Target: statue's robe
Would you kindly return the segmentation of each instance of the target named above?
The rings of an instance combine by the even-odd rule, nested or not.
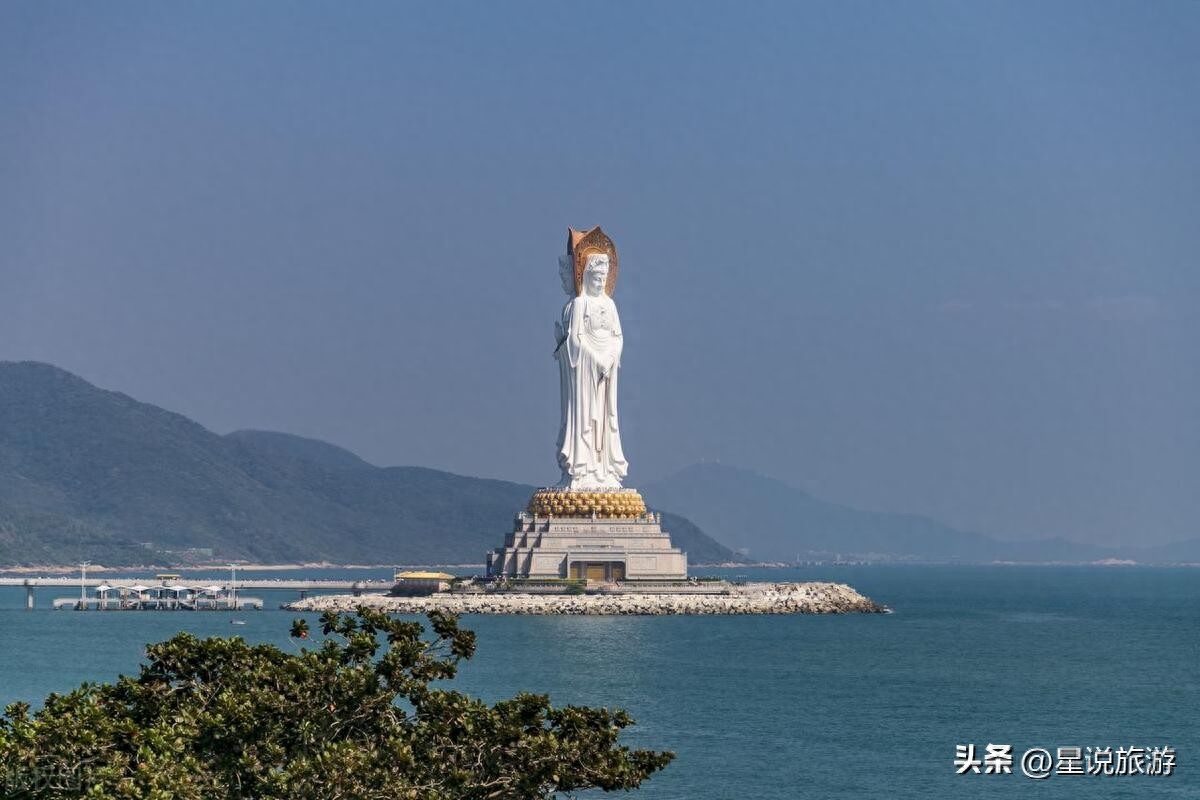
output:
[[[560,425],[556,439],[558,459],[561,472],[560,487],[568,487],[570,483],[569,465],[564,456],[564,446],[569,410],[572,404],[571,396],[573,391],[573,372],[566,346],[566,342],[570,325],[573,303],[573,299],[565,304],[560,315],[560,320],[555,322],[555,340],[556,344],[554,355],[559,367],[560,387]]]
[[[563,402],[563,416],[559,442],[559,462],[570,487],[575,489],[618,488],[628,471],[620,440],[617,395],[618,376],[623,339],[615,303],[606,295],[591,296],[584,293],[564,307],[565,337],[557,353],[560,363],[560,384]]]

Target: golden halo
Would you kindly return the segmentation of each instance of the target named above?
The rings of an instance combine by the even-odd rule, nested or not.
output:
[[[567,248],[568,254],[572,259],[575,271],[575,296],[581,295],[583,290],[583,280],[588,256],[595,254],[604,254],[608,256],[609,268],[605,291],[609,297],[613,296],[619,270],[618,257],[615,245],[599,226],[586,231],[581,231],[569,228]]]

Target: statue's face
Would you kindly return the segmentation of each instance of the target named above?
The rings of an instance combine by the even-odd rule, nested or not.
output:
[[[559,264],[559,273],[562,286],[565,293],[570,296],[574,296],[575,292],[574,277],[574,269],[571,257],[568,255],[560,255],[558,260]]]
[[[609,263],[606,255],[596,255],[589,257],[586,268],[585,276],[586,292],[592,296],[598,296],[604,292],[609,270]]]

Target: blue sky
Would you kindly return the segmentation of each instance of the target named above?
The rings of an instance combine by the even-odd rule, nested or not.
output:
[[[1157,542],[1200,535],[1200,47],[1198,3],[926,3],[38,3],[0,5],[0,358],[49,360],[96,383],[184,413],[218,432],[253,426],[328,438],[379,464],[416,464],[535,483],[555,480],[556,384],[551,327],[561,301],[555,267],[567,226],[604,225],[622,252],[617,298],[627,337],[621,388],[623,438],[635,485],[704,459],[740,465],[856,507],[921,512],[967,528],[1008,537],[1062,536],[1092,542]]]

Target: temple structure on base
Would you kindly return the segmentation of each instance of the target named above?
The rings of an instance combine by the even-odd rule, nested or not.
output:
[[[646,510],[639,493],[631,489],[586,493],[547,489],[535,493],[528,510],[515,515],[513,531],[507,535],[504,546],[488,553],[487,571],[489,576],[540,579],[564,578],[603,582],[622,582],[644,580],[681,580],[687,577],[686,554],[672,546],[669,535],[661,529],[661,515]],[[547,496],[567,498],[570,494],[596,498],[596,510],[574,510],[565,516],[560,502],[555,516],[550,503],[542,502]],[[605,506],[615,509],[623,506],[631,511],[603,510]]]
[[[559,364],[561,412],[557,454],[562,476],[559,486],[537,490],[525,510],[515,515],[513,529],[506,537],[504,545],[487,554],[487,576],[523,579],[572,579],[593,582],[626,582],[686,579],[687,555],[672,545],[669,534],[661,529],[661,515],[648,510],[637,490],[621,487],[628,468],[621,444],[617,402],[617,382],[624,337],[613,298],[618,266],[616,248],[599,226],[589,231],[568,230],[567,254],[559,258],[560,277],[568,300],[555,324],[556,344],[554,355]]]

